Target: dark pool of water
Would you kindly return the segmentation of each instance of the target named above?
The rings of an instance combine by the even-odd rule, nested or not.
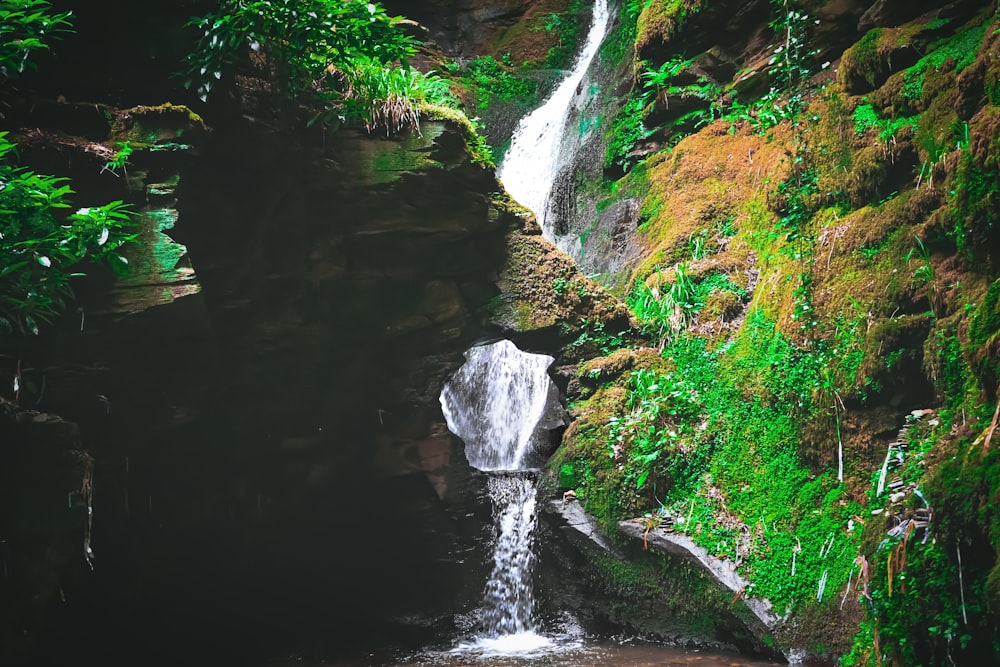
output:
[[[411,655],[387,656],[378,651],[352,658],[308,659],[294,659],[279,663],[277,667],[533,667],[773,667],[779,663],[752,659],[736,655],[704,650],[692,650],[633,640],[625,641],[581,639],[569,642],[561,641],[547,647],[533,650],[504,652],[491,650],[475,644],[460,644],[452,649],[419,652]]]

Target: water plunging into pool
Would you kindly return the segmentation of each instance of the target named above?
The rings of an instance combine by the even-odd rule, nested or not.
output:
[[[550,640],[539,633],[534,612],[533,569],[535,559],[533,545],[536,520],[536,491],[534,467],[537,460],[537,446],[552,424],[550,417],[558,408],[558,392],[546,371],[553,361],[551,356],[521,352],[511,341],[504,340],[493,344],[475,347],[466,352],[466,362],[446,385],[441,395],[442,408],[451,431],[460,437],[466,445],[466,456],[473,467],[488,473],[488,489],[492,504],[496,535],[492,569],[485,591],[480,632],[472,644],[463,644],[459,649],[488,654],[536,651],[550,645]]]

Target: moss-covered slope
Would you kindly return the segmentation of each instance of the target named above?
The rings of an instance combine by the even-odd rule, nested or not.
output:
[[[635,15],[637,59],[632,112],[647,146],[619,164],[629,169],[609,192],[641,198],[638,236],[644,250],[629,274],[628,303],[646,327],[651,349],[617,353],[581,368],[577,417],[551,467],[609,527],[614,520],[647,513],[651,523],[687,533],[711,552],[735,561],[750,583],[746,595],[765,597],[790,614],[778,641],[852,664],[983,664],[996,660],[1000,528],[993,505],[1000,487],[992,432],[997,423],[999,198],[998,24],[992,4],[962,3],[889,12],[884,6],[769,3],[764,20],[735,41],[722,3],[651,2]],[[700,100],[698,122],[688,124],[669,106],[692,96]],[[698,65],[710,57],[735,65],[728,78]],[[768,94],[746,84],[749,79],[767,80]],[[715,24],[717,43],[705,39]]]

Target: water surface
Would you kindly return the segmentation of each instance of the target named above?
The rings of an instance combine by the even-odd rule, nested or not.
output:
[[[773,667],[779,663],[751,659],[742,656],[704,650],[691,650],[640,641],[584,640],[568,645],[563,642],[551,642],[549,646],[521,653],[506,654],[474,650],[471,645],[459,646],[452,650],[429,651],[414,655],[394,658],[373,653],[361,658],[327,661],[298,661],[284,663],[281,667],[299,666],[304,667],[416,667],[672,667]]]

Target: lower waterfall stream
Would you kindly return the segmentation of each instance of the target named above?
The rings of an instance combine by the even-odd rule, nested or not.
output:
[[[558,408],[558,392],[547,373],[553,357],[521,352],[511,341],[503,340],[494,344],[474,347],[466,353],[467,362],[444,387],[441,396],[442,408],[450,430],[465,442],[467,458],[472,466],[486,473],[496,532],[492,569],[485,591],[480,633],[473,643],[460,645],[459,649],[491,654],[531,652],[546,648],[551,642],[537,632],[533,581],[537,491],[535,475],[530,466],[537,445],[544,435],[550,414]]]

